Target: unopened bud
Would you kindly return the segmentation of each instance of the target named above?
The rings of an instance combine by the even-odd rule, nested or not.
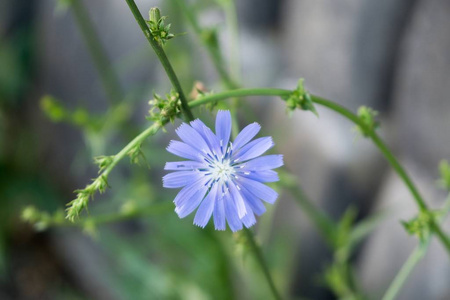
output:
[[[154,22],[156,25],[161,18],[160,12],[159,8],[155,7],[154,7],[150,9],[149,14],[149,18],[150,22]]]

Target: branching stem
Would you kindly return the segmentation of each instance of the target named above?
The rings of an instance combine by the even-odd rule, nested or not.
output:
[[[192,113],[188,105],[187,100],[183,91],[180,83],[173,69],[171,64],[166,55],[162,47],[153,37],[147,24],[136,5],[134,0],[126,0],[126,1],[138,24],[154,51],[159,59],[171,82],[173,87],[178,94],[180,98],[183,111],[184,114],[188,120],[193,120],[194,118]]]
[[[393,154],[386,145],[376,133],[374,130],[370,129],[353,113],[340,105],[333,102],[317,96],[311,95],[311,99],[315,103],[328,108],[340,114],[359,126],[366,129],[369,134],[369,136],[380,151],[406,185],[413,197],[416,203],[421,211],[427,211],[429,210],[426,204],[412,180]],[[254,89],[240,89],[232,90],[205,96],[189,103],[191,107],[198,106],[210,102],[228,99],[232,97],[255,96],[278,96],[282,97],[290,95],[292,91],[283,89],[263,88],[256,88]],[[436,234],[450,255],[450,240],[449,238],[436,223],[435,220],[431,220],[431,228]]]

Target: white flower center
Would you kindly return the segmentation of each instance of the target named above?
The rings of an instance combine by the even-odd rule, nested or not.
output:
[[[229,159],[225,159],[227,160],[219,161],[215,161],[212,165],[212,175],[216,181],[226,181],[230,179],[233,174],[234,176],[235,171]]]

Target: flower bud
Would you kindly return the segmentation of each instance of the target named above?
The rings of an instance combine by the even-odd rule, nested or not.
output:
[[[160,12],[159,8],[155,7],[154,7],[150,9],[149,14],[149,20],[155,24],[159,23],[158,22],[161,18]]]

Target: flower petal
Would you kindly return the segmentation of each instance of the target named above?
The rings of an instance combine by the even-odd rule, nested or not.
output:
[[[247,213],[245,205],[244,200],[241,195],[238,189],[233,182],[230,182],[228,188],[229,186],[229,192],[230,190],[232,200],[234,201],[236,206],[237,212],[239,219],[240,219],[245,216],[246,212]]]
[[[260,131],[261,127],[258,123],[255,122],[246,126],[237,136],[233,143],[233,150],[236,151],[238,150],[246,144]]]
[[[195,181],[204,176],[204,175],[199,172],[191,171],[176,171],[178,172],[173,172],[168,174],[163,177],[163,187],[168,188],[178,188],[183,187]]]
[[[244,198],[246,204],[248,204],[251,209],[256,215],[260,216],[266,212],[266,209],[262,201],[258,198],[251,194],[245,187],[241,187],[241,193]]]
[[[266,170],[264,171],[255,171],[245,172],[241,171],[237,173],[240,177],[241,176],[260,182],[275,182],[279,181],[278,173],[272,170]]]
[[[274,144],[271,137],[263,137],[255,140],[249,143],[243,147],[241,149],[235,156],[235,160],[233,161],[238,161],[243,162],[254,158],[261,155],[272,147],[274,146]]]
[[[213,215],[215,227],[216,230],[222,230],[222,231],[226,229],[225,216],[224,200],[221,196],[216,198],[216,200],[214,208]],[[220,190],[219,193],[220,195]]]
[[[174,140],[172,140],[169,144],[167,148],[167,151],[173,154],[184,158],[193,160],[203,162],[203,159],[201,155],[199,155],[199,152],[190,146],[182,142]]]
[[[227,111],[219,110],[216,117],[216,124],[215,128],[216,132],[216,135],[219,141],[220,145],[222,149],[222,154],[225,154],[228,144],[231,132],[231,115],[229,111]]]
[[[226,219],[230,228],[233,232],[235,232],[242,229],[242,222],[238,216],[238,214],[235,203],[228,193],[224,198],[225,213]]]
[[[181,139],[183,141],[195,149],[199,150],[199,151],[204,153],[208,152],[209,148],[209,147],[203,137],[193,128],[187,124],[183,123],[177,128],[176,132]]]
[[[203,188],[208,180],[208,178],[207,177],[203,177],[191,183],[191,184],[186,186],[182,189],[180,191],[175,198],[173,202],[174,202],[176,206],[183,206],[185,202],[189,200],[198,190]]]
[[[248,161],[244,164],[244,170],[257,171],[269,170],[272,169],[280,167],[283,165],[283,155],[268,155],[264,156],[258,157]]]
[[[248,228],[252,227],[256,222],[256,219],[253,212],[247,203],[245,203],[246,208],[247,212],[247,213],[241,220],[245,227]]]
[[[213,154],[217,154],[220,153],[220,143],[217,137],[212,131],[211,129],[206,126],[203,122],[197,119],[191,122],[191,126],[200,134],[201,134],[203,138],[204,138]]]
[[[211,189],[208,194],[200,205],[196,213],[194,220],[194,224],[200,227],[204,228],[207,224],[210,219],[214,209],[215,201],[217,196],[218,186],[216,183]]]
[[[202,128],[207,127],[200,119],[196,119],[190,122],[191,127],[195,129],[205,140],[206,142],[207,140],[207,139]]]
[[[197,190],[193,196],[187,201],[184,201],[182,205],[175,208],[175,211],[181,219],[185,217],[194,211],[200,204],[202,200],[203,200],[208,188],[206,187],[208,186],[204,186],[199,190]]]
[[[257,181],[252,180],[244,177],[239,177],[238,182],[243,186],[252,194],[258,198],[263,200],[271,204],[273,204],[276,200],[278,196],[278,193],[276,192],[271,188]]]
[[[204,168],[207,166],[205,164],[197,161],[179,161],[177,162],[166,162],[164,169],[165,170],[184,171],[193,171],[199,169]]]

